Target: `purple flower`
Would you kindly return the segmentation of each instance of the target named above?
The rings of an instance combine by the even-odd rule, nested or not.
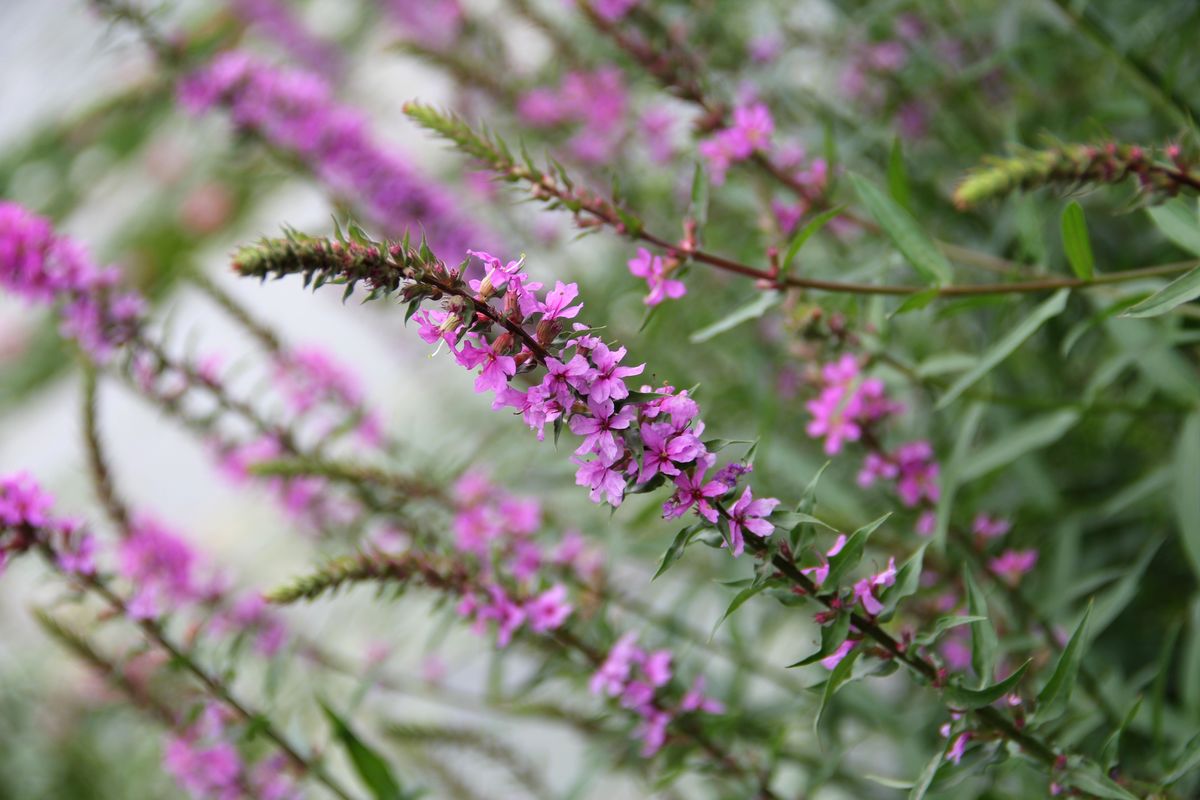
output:
[[[753,499],[751,489],[748,485],[743,493],[730,510],[729,528],[732,545],[732,556],[740,556],[744,549],[743,529],[762,538],[770,536],[774,529],[774,525],[766,521],[765,517],[769,516],[780,501],[773,498]]]
[[[594,398],[590,398],[587,405],[591,415],[577,414],[570,419],[570,430],[577,435],[583,436],[584,440],[575,452],[581,455],[594,452],[603,460],[609,463],[615,462],[624,451],[625,443],[615,431],[628,429],[636,414],[634,408],[627,405],[616,411],[613,401],[609,400],[597,402]]]
[[[645,656],[644,652],[636,646],[637,634],[633,632],[627,632],[619,638],[610,650],[604,661],[592,676],[588,687],[592,694],[604,694],[614,698],[621,694],[629,680],[633,666],[641,662]]]
[[[965,752],[965,748],[971,737],[970,732],[962,732],[954,740],[947,752],[945,758],[955,764],[959,764]]]
[[[537,308],[543,315],[543,320],[570,319],[576,317],[582,308],[582,304],[568,307],[573,300],[578,296],[578,287],[576,283],[564,284],[560,281],[556,281],[555,288],[547,292],[545,301],[538,303]]]
[[[1014,586],[1020,582],[1021,578],[1035,567],[1038,560],[1038,551],[1034,549],[1017,550],[1013,549],[1007,549],[999,556],[990,560],[988,564],[989,570],[1010,584]]]
[[[593,0],[591,7],[600,17],[609,22],[614,22],[625,16],[630,10],[640,2],[640,0]]]
[[[697,676],[692,685],[682,698],[679,707],[682,712],[700,711],[712,714],[719,714],[724,712],[724,705],[716,700],[705,696],[704,691],[706,683],[704,676]]]
[[[618,508],[622,501],[627,481],[621,470],[599,458],[591,461],[586,461],[572,456],[571,461],[577,465],[576,484],[590,488],[590,499],[594,502],[601,502],[600,498],[604,496],[609,504]]]
[[[516,363],[514,357],[498,354],[494,347],[486,344],[480,345],[464,342],[461,351],[456,351],[459,362],[470,370],[482,365],[482,369],[475,382],[475,391],[481,393],[487,391],[499,392],[506,388],[508,381],[516,372]]]
[[[833,653],[824,658],[820,662],[825,669],[832,671],[850,652],[854,647],[857,642],[847,639],[841,643]]]
[[[567,591],[565,585],[557,584],[526,603],[525,608],[525,613],[532,631],[537,632],[543,632],[555,629],[562,625],[572,612],[572,608],[566,601]]]
[[[637,256],[627,263],[632,274],[646,280],[650,291],[643,301],[647,305],[657,305],[667,298],[676,299],[686,294],[686,285],[680,280],[667,278],[668,272],[661,256],[654,255],[644,248],[639,248]]]
[[[680,475],[678,464],[691,462],[704,452],[704,446],[697,437],[690,433],[676,433],[672,425],[660,424],[644,424],[640,427],[644,449],[642,468],[637,479],[639,483],[644,483],[659,473],[670,476]]]
[[[594,368],[588,377],[588,387],[587,392],[592,400],[599,402],[622,399],[628,396],[629,391],[624,379],[641,374],[644,369],[645,364],[634,367],[619,366],[626,354],[626,349],[622,346],[613,352],[602,342],[592,349],[590,355]]]
[[[730,488],[727,484],[717,481],[704,482],[705,474],[714,461],[711,455],[699,460],[691,471],[675,476],[676,493],[663,505],[663,518],[672,519],[681,516],[693,507],[700,516],[712,524],[717,524],[718,512],[710,501],[724,495]]]
[[[576,354],[565,363],[553,357],[546,358],[546,375],[540,387],[546,392],[546,396],[555,398],[563,408],[568,407],[573,403],[575,391],[584,391],[587,385],[587,376],[590,370],[587,360],[581,354]]]
[[[1007,534],[1011,528],[1011,523],[1000,517],[992,517],[985,513],[979,513],[975,518],[972,525],[972,530],[975,535],[987,539],[1000,538]]]

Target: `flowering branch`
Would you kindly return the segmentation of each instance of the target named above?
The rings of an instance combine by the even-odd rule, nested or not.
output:
[[[1153,150],[1136,145],[1111,143],[1103,146],[1068,144],[1041,150],[1023,150],[1008,158],[993,157],[985,160],[984,165],[968,173],[954,192],[954,202],[959,209],[967,209],[987,200],[1001,197],[1016,191],[1052,186],[1068,191],[1090,184],[1117,184],[1131,178],[1136,181],[1138,191],[1148,202],[1160,202],[1185,190],[1200,191],[1200,172],[1195,171],[1195,159],[1184,153],[1179,145],[1170,145],[1162,149],[1165,161],[1157,159]]]
[[[528,183],[532,197],[548,203],[551,208],[563,208],[573,214],[581,227],[606,226],[629,238],[650,244],[676,259],[706,264],[719,270],[757,279],[766,288],[795,288],[846,294],[905,296],[925,293],[942,298],[1008,294],[1044,293],[1064,288],[1081,289],[1176,274],[1187,270],[1191,265],[1176,263],[1101,274],[1086,280],[1077,278],[1049,278],[1001,283],[930,286],[871,284],[823,280],[790,275],[780,276],[778,269],[756,267],[683,244],[675,244],[649,231],[633,212],[584,187],[577,187],[557,164],[551,173],[537,169],[531,162],[517,163],[503,142],[475,132],[462,120],[417,103],[406,103],[405,112],[419,124],[449,140],[466,153],[481,160],[506,181]]]

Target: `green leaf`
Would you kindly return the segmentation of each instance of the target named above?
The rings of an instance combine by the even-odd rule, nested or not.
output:
[[[812,664],[833,654],[846,639],[849,631],[851,613],[840,613],[833,622],[821,628],[821,644],[818,651],[795,663],[788,665],[789,669]]]
[[[1095,597],[1094,608],[1090,624],[1092,637],[1099,636],[1124,610],[1136,595],[1142,584],[1142,578],[1152,559],[1164,541],[1160,538],[1149,541],[1143,548],[1136,561],[1122,577]]]
[[[1070,265],[1076,276],[1082,280],[1092,281],[1094,273],[1094,260],[1085,215],[1081,206],[1077,201],[1072,200],[1064,209],[1061,219],[1061,232],[1064,251]]]
[[[885,522],[890,516],[890,511],[876,520],[856,530],[848,539],[842,550],[828,560],[830,569],[824,585],[830,587],[836,586],[841,578],[858,565],[863,556],[866,544],[871,534]]]
[[[889,191],[892,198],[907,212],[912,213],[911,195],[906,168],[904,161],[901,141],[900,137],[895,137],[890,152],[887,173]]]
[[[936,403],[936,409],[944,409],[987,373],[1013,353],[1047,321],[1061,313],[1065,308],[1069,293],[1068,289],[1061,289],[1041,304],[1028,316],[1006,334],[983,354],[975,366],[957,379]]]
[[[964,568],[964,582],[967,592],[969,615],[983,618],[982,621],[971,623],[972,633],[972,667],[983,683],[990,681],[998,645],[998,638],[988,616],[988,610],[986,598],[968,568]]]
[[[945,760],[945,749],[937,751],[930,761],[926,764],[918,778],[912,786],[907,800],[923,800]]]
[[[1200,257],[1200,221],[1193,206],[1187,201],[1181,198],[1177,198],[1167,203],[1148,208],[1147,212],[1155,225],[1164,236],[1182,249]]]
[[[1070,696],[1074,688],[1084,650],[1087,646],[1088,624],[1094,606],[1089,602],[1088,607],[1066,646],[1060,654],[1054,670],[1049,679],[1037,696],[1037,721],[1042,722],[1058,718],[1068,707]]]
[[[376,800],[403,800],[406,794],[394,776],[388,763],[377,753],[358,738],[343,719],[326,704],[320,704],[333,728],[335,738],[343,745],[359,777],[370,790]]]
[[[781,263],[780,276],[785,276],[789,273],[794,260],[805,243],[830,221],[841,213],[844,207],[838,206],[822,213],[812,219],[797,233],[793,237],[789,244]]]
[[[958,473],[960,484],[980,478],[996,469],[1006,466],[1025,454],[1035,451],[1054,443],[1079,421],[1080,413],[1073,410],[1062,410],[1037,417],[1017,427],[1004,431],[997,440],[979,449],[966,459]]]
[[[770,521],[780,528],[792,529],[797,526],[808,524],[819,526],[832,531],[837,531],[837,529],[824,521],[812,515],[802,512],[778,511],[770,516]]]
[[[939,297],[939,290],[935,287],[908,295],[888,316],[889,319],[906,313],[923,309]]]
[[[1066,773],[1063,782],[1067,785],[1099,798],[1104,798],[1108,800],[1138,800],[1137,796],[1132,794],[1100,772],[1094,765],[1082,766],[1073,767]]]
[[[780,291],[764,291],[749,302],[739,307],[721,319],[693,333],[688,339],[693,343],[702,343],[745,322],[762,317],[765,312],[779,303],[783,295]]]
[[[987,617],[981,616],[969,616],[947,615],[936,620],[932,629],[926,633],[918,636],[914,640],[916,644],[927,646],[932,645],[945,632],[956,627],[977,622],[987,621]]]
[[[928,541],[918,548],[915,552],[899,569],[894,584],[885,591],[881,599],[886,608],[881,616],[885,617],[893,611],[902,600],[913,595],[919,589],[924,556]]]
[[[955,707],[965,709],[976,709],[990,705],[1014,689],[1030,666],[1031,661],[1027,661],[1002,681],[977,689],[969,689],[951,684],[946,686],[943,691],[943,695],[947,703]]]
[[[1159,316],[1182,304],[1200,297],[1200,267],[1196,267],[1121,314],[1120,317],[1129,318],[1137,318]]]
[[[953,275],[950,264],[931,239],[925,234],[911,214],[894,200],[883,193],[871,183],[858,175],[851,174],[850,179],[867,209],[908,261],[928,283],[935,285],[947,284]]]
[[[1200,410],[1188,415],[1179,434],[1174,456],[1174,471],[1173,504],[1184,551],[1196,576],[1200,578]]]
[[[1200,766],[1200,734],[1192,739],[1174,763],[1171,770],[1166,776],[1163,781],[1165,785],[1170,785],[1180,780],[1190,772]]]
[[[737,593],[725,611],[715,624],[709,636],[709,643],[725,620],[729,617],[748,600],[755,595],[763,591],[772,585],[768,580],[745,588]]]
[[[695,524],[680,530],[664,554],[657,570],[652,579],[656,579],[663,574],[682,556],[684,551],[695,535],[703,528],[703,524]]]
[[[1125,729],[1132,723],[1141,707],[1144,698],[1139,695],[1128,711],[1117,729],[1110,735],[1101,748],[1100,761],[1105,773],[1119,762],[1119,747],[1121,738]]]
[[[820,704],[814,718],[813,727],[814,734],[819,735],[819,726],[825,710],[835,693],[846,683],[851,679],[854,664],[862,653],[863,647],[855,647],[836,666],[825,683]]]

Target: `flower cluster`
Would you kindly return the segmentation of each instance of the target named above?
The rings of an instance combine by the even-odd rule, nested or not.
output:
[[[454,546],[462,555],[478,559],[484,566],[479,591],[466,592],[458,607],[459,615],[473,619],[476,632],[482,632],[491,621],[495,623],[498,645],[504,647],[509,643],[514,632],[526,623],[535,634],[559,628],[574,610],[568,602],[566,586],[543,572],[547,568],[562,568],[586,578],[594,573],[599,564],[592,555],[585,552],[579,534],[566,536],[554,552],[546,552],[533,536],[542,526],[542,510],[536,499],[511,496],[479,472],[467,472],[456,482],[452,497]],[[538,592],[539,585],[548,587]],[[513,599],[519,595],[527,599]]]
[[[754,153],[767,150],[774,130],[774,122],[769,109],[761,102],[734,108],[731,126],[698,143],[698,151],[707,162],[712,182],[718,185],[723,183],[728,168],[733,164],[750,158]]]
[[[659,304],[665,299],[677,299],[686,294],[686,286],[682,281],[669,277],[672,271],[661,256],[653,254],[645,248],[639,248],[637,256],[628,262],[629,271],[635,276],[645,279],[650,290],[644,300],[645,304],[653,306]]]
[[[119,273],[115,268],[100,268],[92,261],[83,248],[70,238],[56,235],[49,220],[34,214],[18,204],[0,201],[0,285],[31,303],[56,304],[63,334],[74,340],[97,361],[106,361],[114,350],[133,336],[144,312],[145,302],[138,294],[117,292]]]
[[[240,732],[231,726],[229,715],[216,705],[208,705],[192,725],[167,739],[164,750],[164,768],[194,800],[238,800],[249,797],[265,800],[300,800],[304,793],[289,774],[287,760],[280,754],[268,757],[255,764],[248,764],[233,742]]]
[[[76,519],[56,517],[53,513],[54,499],[25,471],[0,476],[0,573],[10,559],[38,545],[43,545],[54,554],[57,565],[63,572],[80,575],[91,575],[95,573],[95,540]]]
[[[364,396],[358,377],[323,349],[309,346],[296,348],[279,353],[275,359],[274,382],[283,395],[290,409],[298,417],[319,417],[315,421],[322,437],[350,422],[359,438],[366,445],[377,448],[383,441],[382,423],[375,411],[364,408]]]
[[[518,100],[517,110],[523,120],[534,127],[545,128],[571,126],[575,131],[568,143],[569,150],[579,161],[590,164],[602,164],[610,161],[623,137],[628,103],[627,93],[620,70],[607,66],[592,72],[571,71],[566,74],[557,88],[534,88],[524,93]]]
[[[398,24],[408,38],[434,48],[439,49],[449,46],[459,37],[464,24],[464,13],[459,0],[380,0],[388,16]]]
[[[824,449],[827,454],[834,455],[840,452],[844,442],[860,440],[868,426],[900,411],[902,407],[886,398],[884,382],[876,378],[862,378],[860,361],[854,356],[847,353],[838,360],[827,364],[821,369],[818,396],[805,404],[812,417],[806,429],[810,436],[824,439]]]
[[[327,83],[317,75],[299,70],[275,68],[247,53],[234,51],[218,55],[209,65],[183,79],[178,90],[182,104],[191,112],[200,113],[220,104],[228,107],[235,126],[263,137],[267,142],[301,159],[331,191],[358,199],[367,215],[384,228],[397,233],[413,229],[423,229],[430,242],[446,253],[463,254],[469,241],[481,239],[481,232],[458,210],[453,198],[398,155],[379,146],[369,135],[367,120],[359,111],[337,104]]]
[[[591,0],[590,5],[597,15],[608,22],[615,22],[626,16],[641,0]]]
[[[749,487],[736,496],[739,479],[750,470],[746,465],[731,463],[705,479],[716,458],[700,438],[704,429],[697,402],[685,391],[644,385],[634,393],[627,380],[642,374],[645,365],[627,366],[625,347],[612,347],[579,322],[564,326],[580,313],[577,285],[559,283],[542,297],[537,291],[543,287],[523,271],[523,260],[505,262],[489,254],[471,251],[484,265],[484,277],[467,284],[456,271],[400,245],[329,242],[295,235],[286,241],[266,241],[238,253],[234,268],[247,275],[332,273],[350,284],[365,280],[375,293],[399,290],[414,307],[430,296],[444,299],[443,308],[423,310],[412,315],[424,341],[445,343],[456,361],[467,370],[478,370],[475,390],[495,393],[493,408],[514,408],[541,439],[550,424],[557,435],[564,427],[582,438],[571,461],[577,465],[576,483],[589,489],[591,500],[618,507],[632,485],[648,490],[670,481],[675,491],[663,507],[664,518],[674,518],[692,510],[726,534],[724,542],[736,557],[744,550],[744,531],[765,539],[775,528],[767,519],[779,501],[766,498],[755,499]],[[543,373],[533,386],[522,390],[512,384],[518,373],[532,379],[536,373]],[[722,502],[735,500],[732,509],[723,511]]]
[[[279,0],[230,0],[229,5],[232,11],[263,34],[274,40],[287,52],[311,70],[320,74],[335,75],[342,71],[341,53],[312,35],[296,16],[295,11]]]
[[[658,752],[666,741],[667,727],[678,714],[691,712],[722,713],[724,709],[720,703],[704,695],[704,680],[700,676],[674,709],[665,706],[659,691],[671,682],[673,675],[673,654],[668,650],[646,651],[636,645],[637,633],[629,632],[620,637],[614,644],[591,678],[589,688],[593,694],[618,698],[621,706],[635,712],[642,720],[635,734],[642,743],[642,756],[649,757]]]

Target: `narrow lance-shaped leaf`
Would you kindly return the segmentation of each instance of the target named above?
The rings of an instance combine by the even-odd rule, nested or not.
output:
[[[725,611],[715,624],[709,636],[710,642],[726,619],[727,619],[739,608],[752,597],[770,587],[770,581],[764,581],[745,588],[737,593]]]
[[[889,191],[893,199],[903,208],[910,213],[912,212],[911,197],[906,167],[904,162],[902,145],[900,137],[895,137],[890,152],[887,173]]]
[[[933,756],[923,769],[917,780],[912,786],[908,796],[908,800],[923,800],[945,761],[945,747]]]
[[[968,609],[971,616],[984,618],[979,622],[971,623],[972,641],[972,667],[985,685],[991,679],[993,666],[998,646],[997,635],[988,617],[988,610],[986,598],[968,569],[964,569],[964,582],[967,591]]]
[[[1200,297],[1200,267],[1196,267],[1173,281],[1144,300],[1133,306],[1119,316],[1131,318],[1151,317],[1162,315],[1182,304]]]
[[[328,706],[322,703],[322,707],[328,720],[332,725],[335,737],[344,747],[355,770],[362,781],[370,790],[375,800],[402,800],[407,796],[393,774],[389,765],[379,754],[362,742],[343,719]]]
[[[954,685],[947,685],[943,691],[944,698],[952,706],[964,709],[976,709],[990,705],[1014,689],[1030,666],[1031,661],[1027,661],[1004,680],[978,689],[970,689]]]
[[[1036,417],[1025,423],[1005,431],[994,441],[974,452],[966,459],[958,473],[960,484],[972,481],[1009,464],[1024,455],[1054,443],[1079,421],[1080,415],[1078,411],[1068,409],[1054,412]]]
[[[1065,308],[1069,293],[1068,289],[1061,289],[1045,301],[983,354],[976,365],[959,378],[955,382],[937,402],[936,409],[942,409],[948,406],[987,373],[1014,352],[1047,321],[1061,313]]]
[[[1184,551],[1196,576],[1200,579],[1200,412],[1193,412],[1187,418],[1179,435],[1174,456],[1174,478],[1173,497],[1176,519]]]
[[[821,701],[813,722],[813,728],[814,734],[819,734],[819,726],[826,708],[836,692],[847,682],[851,679],[854,665],[862,651],[862,647],[856,647],[847,654],[838,664],[831,673],[824,686]]]
[[[902,206],[871,183],[858,175],[851,174],[850,178],[859,196],[873,217],[908,261],[928,283],[938,285],[948,283],[952,276],[951,266],[945,257],[919,226],[916,220]]]
[[[805,666],[814,663],[831,655],[841,646],[848,636],[851,615],[847,613],[840,613],[833,622],[821,628],[821,644],[818,651],[803,659],[787,666],[791,668]]]
[[[1200,258],[1200,217],[1198,217],[1196,207],[1183,198],[1177,198],[1166,203],[1148,208],[1147,213],[1161,233],[1178,246]]]
[[[895,583],[884,592],[882,599],[886,609],[882,616],[886,619],[896,608],[901,601],[915,593],[919,589],[924,556],[928,543],[925,543],[901,566],[897,573]]]
[[[1074,687],[1088,638],[1088,626],[1093,606],[1089,601],[1088,607],[1066,646],[1060,654],[1054,670],[1050,678],[1037,696],[1037,718],[1039,722],[1052,720],[1060,716],[1068,707],[1070,696]]]
[[[789,273],[793,263],[800,250],[806,242],[830,221],[842,212],[843,207],[839,206],[822,213],[812,219],[797,233],[792,238],[782,260],[780,270],[780,277],[785,276]]]
[[[747,303],[737,308],[721,319],[694,332],[688,339],[693,343],[701,343],[709,340],[720,334],[732,329],[745,322],[762,317],[765,312],[779,303],[782,298],[782,292],[766,291],[760,293]]]
[[[862,559],[867,541],[872,533],[886,521],[890,514],[888,513],[874,521],[856,530],[848,539],[842,550],[829,559],[829,572],[825,582],[827,586],[836,586],[840,579],[856,566]]]
[[[1064,251],[1070,265],[1076,276],[1082,280],[1092,280],[1094,272],[1094,260],[1085,215],[1081,206],[1077,201],[1072,200],[1064,209],[1061,220],[1061,231]]]

